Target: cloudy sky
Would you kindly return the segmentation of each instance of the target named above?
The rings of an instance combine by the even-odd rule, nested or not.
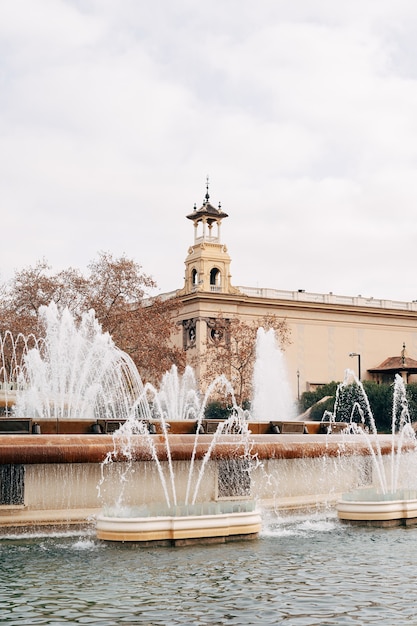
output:
[[[160,292],[182,288],[186,253],[193,239],[193,225],[184,216],[204,199],[206,175],[210,177],[210,199],[216,207],[219,201],[230,217],[223,223],[222,236],[232,258],[233,285],[353,295],[409,301],[417,299],[417,5],[415,0],[250,0],[50,0],[0,0],[0,193],[2,236],[0,280],[8,280],[16,271],[45,258],[55,270],[76,266],[83,271],[100,250],[133,258],[157,281]]]

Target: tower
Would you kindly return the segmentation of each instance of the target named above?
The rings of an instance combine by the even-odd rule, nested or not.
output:
[[[206,292],[230,294],[238,293],[238,290],[231,285],[230,264],[231,260],[225,245],[221,243],[221,221],[229,216],[222,210],[220,202],[217,209],[210,203],[209,188],[209,181],[207,176],[205,197],[202,205],[198,210],[195,204],[193,212],[185,216],[194,223],[194,244],[189,248],[185,263],[185,284],[179,295],[185,295],[197,292]]]

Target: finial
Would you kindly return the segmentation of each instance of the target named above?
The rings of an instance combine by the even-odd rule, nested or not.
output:
[[[221,204],[219,201],[218,208],[220,212],[221,210]]]
[[[206,178],[206,191],[205,200],[205,204],[207,204],[209,200],[209,175],[207,175]]]
[[[194,208],[193,206],[195,212],[197,210],[197,206],[195,202],[194,204]]]

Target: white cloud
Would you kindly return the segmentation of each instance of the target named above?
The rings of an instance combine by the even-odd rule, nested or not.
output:
[[[189,0],[173,3],[163,0],[149,3],[109,0],[72,1],[54,0],[4,2],[0,27],[0,137],[0,176],[3,228],[8,234],[1,250],[1,277],[45,257],[58,269],[71,265],[83,269],[99,249],[131,255],[155,278],[163,291],[182,287],[183,264],[193,231],[184,215],[203,200],[205,176],[210,173],[212,202],[220,201],[229,215],[222,232],[232,258],[233,283],[351,294],[361,293],[395,299],[414,299],[414,208],[417,200],[416,169],[417,124],[415,117],[417,86],[415,30],[417,7],[412,1],[295,2],[232,0],[197,5]]]

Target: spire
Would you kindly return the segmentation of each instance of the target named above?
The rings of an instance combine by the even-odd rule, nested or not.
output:
[[[209,197],[210,199],[209,192],[209,175],[207,175],[206,178],[206,190],[205,199],[203,203],[205,205],[209,203]]]
[[[194,203],[193,212],[185,217],[192,220],[195,222],[199,222],[204,219],[205,219],[208,224],[215,222],[219,223],[222,219],[228,217],[228,216],[222,209],[220,201],[218,204],[218,208],[216,208],[210,203],[209,184],[209,175],[206,176],[206,191],[202,205],[198,210],[196,205]]]

